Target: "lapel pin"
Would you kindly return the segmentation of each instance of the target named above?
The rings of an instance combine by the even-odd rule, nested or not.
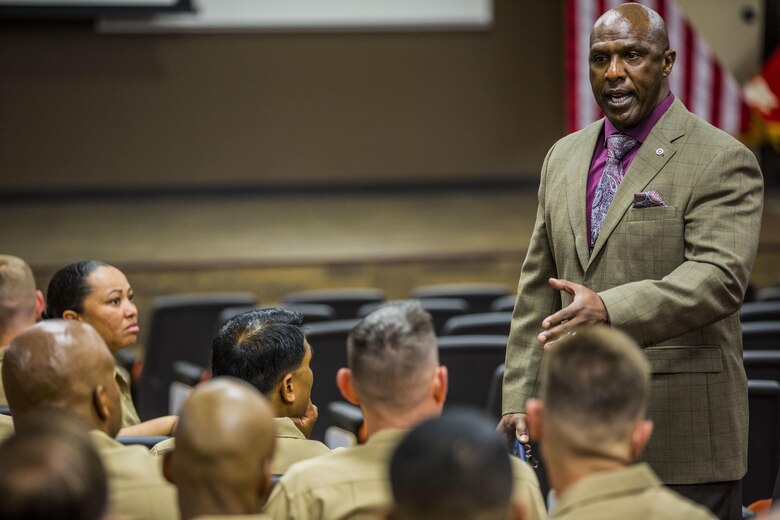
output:
[[[658,148],[655,152],[656,155],[658,156],[662,156],[664,153],[664,149],[662,148]]]

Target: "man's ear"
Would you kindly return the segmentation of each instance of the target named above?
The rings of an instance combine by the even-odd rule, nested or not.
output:
[[[36,290],[35,298],[36,302],[35,307],[35,320],[37,321],[41,316],[45,308],[45,299],[43,294],[41,290]]]
[[[350,403],[357,406],[361,403],[354,388],[352,378],[351,370],[348,368],[340,368],[337,374],[337,385],[343,397]]]
[[[662,72],[664,77],[668,77],[671,73],[676,59],[676,52],[673,50],[667,50],[664,55],[664,62]]]
[[[653,429],[653,422],[650,420],[639,420],[635,426],[631,438],[631,454],[632,460],[638,457],[650,439]]]
[[[162,468],[162,472],[165,479],[172,484],[175,484],[172,467],[173,465],[173,460],[175,449],[173,450],[168,450],[163,453]]]
[[[526,425],[531,439],[538,442],[543,437],[543,403],[541,400],[532,398],[527,401],[525,406],[526,410]]]
[[[292,373],[286,373],[279,384],[278,391],[280,396],[281,402],[287,405],[293,404],[296,399],[294,386],[293,381]]]
[[[447,366],[441,365],[437,367],[433,383],[433,397],[436,403],[442,405],[444,404],[448,391],[448,371]]]
[[[74,320],[81,321],[81,319],[80,315],[76,312],[72,310],[65,310],[62,315],[62,319],[67,320]]]
[[[106,422],[111,413],[110,402],[106,389],[103,385],[98,385],[93,392],[93,406],[97,416],[101,422]]]
[[[260,507],[263,507],[269,498],[273,486],[273,482],[271,472],[271,458],[269,457],[263,460],[262,465],[260,478],[257,484],[257,496],[259,500]]]

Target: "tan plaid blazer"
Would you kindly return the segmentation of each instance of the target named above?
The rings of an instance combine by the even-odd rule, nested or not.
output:
[[[738,313],[756,252],[763,201],[763,180],[755,156],[735,139],[688,112],[679,100],[675,100],[639,149],[615,195],[592,253],[588,255],[585,213],[586,181],[595,144],[603,125],[603,120],[561,139],[549,151],[542,168],[537,219],[521,275],[507,352],[503,394],[503,413],[522,411],[526,400],[536,393],[543,351],[536,338],[544,318],[571,302],[571,296],[552,291],[546,279],[556,277],[583,284],[601,295],[613,325],[629,333],[644,349],[653,371],[648,416],[656,423],[652,438],[644,456],[666,484],[683,484],[738,480],[746,471],[748,414],[746,378],[742,363],[741,328]],[[667,203],[665,207],[633,208],[634,193],[656,190]]]

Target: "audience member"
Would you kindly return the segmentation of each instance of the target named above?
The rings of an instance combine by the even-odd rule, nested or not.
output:
[[[389,460],[392,452],[407,430],[424,420],[441,414],[448,388],[447,369],[439,365],[436,339],[430,315],[415,302],[400,302],[382,307],[362,320],[349,335],[347,346],[348,368],[342,368],[336,377],[339,389],[347,400],[361,407],[368,439],[366,444],[338,451],[293,465],[274,488],[265,510],[275,519],[304,519],[383,518],[392,502],[389,478]],[[538,483],[530,467],[520,463],[521,472],[515,474],[515,495],[531,506],[542,504]],[[544,518],[544,509],[531,507],[529,518]]]
[[[83,321],[93,326],[105,341],[112,353],[135,344],[139,333],[137,309],[134,302],[134,292],[126,277],[119,269],[99,261],[92,260],[69,264],[54,274],[48,286],[46,318]],[[120,389],[122,402],[122,435],[172,435],[176,422],[176,416],[167,416],[154,419],[142,423],[134,406],[130,392],[129,375],[115,365],[115,378]]]
[[[428,420],[411,431],[396,448],[390,463],[390,478],[395,505],[387,520],[518,520],[522,518],[522,504],[512,498],[512,466],[503,441],[496,432],[493,422],[480,414],[464,411],[446,413],[442,417]]]
[[[44,301],[42,292],[36,289],[35,282],[32,271],[25,261],[18,257],[6,255],[0,255],[0,367],[2,363],[8,345],[13,338],[37,321],[43,311]],[[7,406],[7,402],[2,384],[0,384],[0,406]],[[6,421],[0,418],[1,423]]]
[[[51,410],[28,414],[17,434],[0,445],[0,518],[7,520],[45,520],[58,519],[81,520],[100,520],[108,513],[108,491],[105,471],[83,424],[72,416]]]
[[[271,468],[272,474],[284,474],[293,463],[328,453],[328,448],[320,442],[307,439],[317,420],[317,408],[311,402],[311,390],[314,378],[309,364],[313,353],[302,331],[302,317],[297,313],[286,309],[270,308],[249,311],[231,319],[219,330],[212,344],[212,372],[214,376],[230,376],[244,381],[252,385],[268,399],[276,419],[276,447]],[[155,446],[152,453],[161,454],[174,447],[175,439],[169,439]]]
[[[18,428],[28,414],[48,408],[56,408],[78,417],[91,429],[89,435],[106,469],[109,485],[111,514],[137,519],[161,520],[178,518],[175,489],[163,479],[159,461],[141,446],[123,446],[114,439],[120,429],[122,418],[120,392],[114,376],[114,360],[102,337],[88,324],[75,321],[47,320],[28,329],[16,337],[8,348],[2,370],[2,377],[15,424]]]
[[[650,439],[653,423],[645,418],[650,379],[650,367],[638,345],[624,333],[604,326],[594,326],[561,340],[555,348],[546,352],[541,377],[540,399],[532,399],[527,402],[528,424],[532,438],[539,440],[552,488],[557,492],[558,500],[551,512],[551,518],[566,520],[595,519],[641,519],[689,520],[714,518],[708,510],[666,488],[646,463],[635,464],[635,460]]]
[[[271,489],[271,461],[274,449],[275,435],[272,411],[266,399],[250,385],[235,379],[224,377],[207,382],[193,391],[183,406],[176,436],[177,448],[165,454],[166,473],[178,487],[180,511],[183,520],[213,518],[271,518],[259,513]]]

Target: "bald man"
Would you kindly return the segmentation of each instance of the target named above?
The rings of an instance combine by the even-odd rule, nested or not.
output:
[[[17,336],[8,347],[2,369],[2,377],[15,424],[19,426],[30,413],[52,408],[70,413],[85,423],[90,430],[90,437],[105,467],[108,476],[110,496],[110,511],[113,515],[141,520],[165,520],[178,518],[175,489],[164,480],[158,460],[140,446],[123,446],[114,439],[121,426],[122,415],[119,389],[114,378],[114,360],[103,339],[90,325],[75,321],[49,320],[31,327]]]
[[[36,289],[33,273],[25,261],[18,257],[7,255],[0,255],[0,366],[2,366],[4,355],[8,345],[14,337],[32,325],[37,321],[44,309],[44,298],[42,292]],[[0,383],[0,406],[8,406],[3,385]],[[0,418],[0,437],[7,429],[8,421]]]
[[[165,453],[165,472],[178,487],[181,516],[183,520],[198,519],[236,518],[271,519],[259,513],[271,489],[271,465],[276,435],[272,410],[265,398],[253,386],[236,379],[221,376],[203,385],[193,391],[183,406],[176,435],[177,449]]]

